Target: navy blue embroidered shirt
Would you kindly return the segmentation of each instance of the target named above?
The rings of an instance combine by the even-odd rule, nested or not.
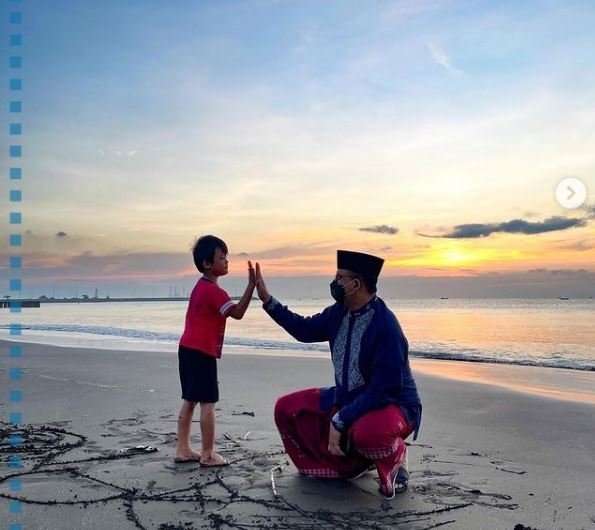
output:
[[[321,407],[329,411],[334,405],[340,409],[332,418],[333,425],[340,431],[344,431],[356,420],[371,410],[378,409],[390,404],[397,404],[402,408],[408,420],[414,422],[416,439],[421,420],[421,402],[409,364],[407,340],[395,315],[380,298],[376,297],[358,311],[349,312],[343,305],[337,303],[324,309],[321,313],[307,317],[296,314],[272,297],[262,306],[272,318],[298,341],[307,343],[329,341],[335,374],[335,386],[321,389]]]

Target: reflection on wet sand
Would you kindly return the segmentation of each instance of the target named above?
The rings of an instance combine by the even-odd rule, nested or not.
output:
[[[451,379],[500,386],[511,390],[559,399],[595,404],[595,372],[525,366],[504,365],[485,363],[464,362],[460,361],[454,362],[423,359],[411,359],[411,365],[414,371]]]

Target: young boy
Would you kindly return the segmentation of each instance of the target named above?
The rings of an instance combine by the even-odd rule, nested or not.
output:
[[[193,258],[198,271],[203,274],[192,291],[186,315],[185,328],[179,343],[179,370],[183,401],[178,420],[178,433],[175,462],[199,462],[201,467],[212,467],[228,465],[229,461],[214,451],[215,429],[215,404],[219,398],[217,375],[217,359],[221,357],[226,318],[242,319],[250,303],[255,286],[255,274],[251,262],[248,261],[249,278],[246,290],[238,303],[234,304],[226,292],[217,285],[218,278],[228,273],[227,245],[220,238],[210,235],[199,237],[193,248]],[[202,452],[195,451],[190,444],[190,434],[193,414],[197,403],[200,403],[200,426],[202,438]]]

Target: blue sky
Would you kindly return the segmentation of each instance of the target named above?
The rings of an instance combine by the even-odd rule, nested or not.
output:
[[[191,281],[194,275],[187,251],[196,235],[213,232],[226,239],[235,257],[231,275],[243,274],[244,258],[260,259],[274,276],[331,275],[335,248],[352,248],[384,255],[387,276],[481,277],[493,273],[523,275],[534,269],[565,270],[581,279],[592,271],[594,230],[587,211],[566,211],[555,202],[552,192],[560,178],[576,175],[594,190],[595,142],[595,4],[590,2],[360,1],[246,1],[199,2],[29,2],[23,4],[24,167],[30,177],[24,181],[25,253],[30,283],[40,288],[74,281],[115,285],[138,280],[142,285]],[[447,232],[462,224],[498,224],[517,219],[540,224],[555,217],[586,220],[573,228],[537,234],[496,234],[479,241],[422,238],[420,234]],[[360,229],[383,225],[395,228],[392,234]]]

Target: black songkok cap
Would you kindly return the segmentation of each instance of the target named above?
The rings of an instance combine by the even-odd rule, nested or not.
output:
[[[344,250],[337,250],[337,268],[342,269],[349,270],[358,274],[374,278],[378,278],[384,262],[382,258],[368,254]]]

